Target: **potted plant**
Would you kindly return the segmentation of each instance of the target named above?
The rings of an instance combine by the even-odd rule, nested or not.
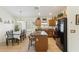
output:
[[[15,31],[19,31],[19,25],[15,25]]]

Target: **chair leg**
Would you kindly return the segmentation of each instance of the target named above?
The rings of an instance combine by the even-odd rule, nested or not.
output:
[[[19,39],[16,39],[16,43],[20,44],[19,43]]]
[[[24,41],[24,36],[23,39]]]
[[[31,41],[29,40],[28,50],[29,50],[31,45]]]
[[[6,39],[6,44],[8,47],[8,39]]]
[[[22,38],[21,37],[20,42],[22,42]]]
[[[14,39],[12,39],[12,46],[14,46]]]
[[[19,44],[19,39],[17,39],[17,43]]]
[[[22,37],[22,42],[24,39],[24,34]]]

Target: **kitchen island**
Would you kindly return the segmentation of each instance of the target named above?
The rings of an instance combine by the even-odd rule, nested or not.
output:
[[[34,34],[36,38],[35,43],[35,50],[38,52],[44,52],[48,50],[48,34],[44,31],[37,31],[32,34]]]

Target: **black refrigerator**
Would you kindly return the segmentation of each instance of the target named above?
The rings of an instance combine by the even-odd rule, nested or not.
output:
[[[67,18],[60,18],[62,19],[58,19],[58,23],[57,26],[60,39],[60,41],[63,47],[63,51],[66,52],[67,52]]]

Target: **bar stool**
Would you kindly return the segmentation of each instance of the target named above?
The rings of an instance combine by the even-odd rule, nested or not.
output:
[[[29,42],[28,51],[31,46],[35,46],[35,38],[36,40],[35,36],[30,34],[28,37],[29,37]]]

